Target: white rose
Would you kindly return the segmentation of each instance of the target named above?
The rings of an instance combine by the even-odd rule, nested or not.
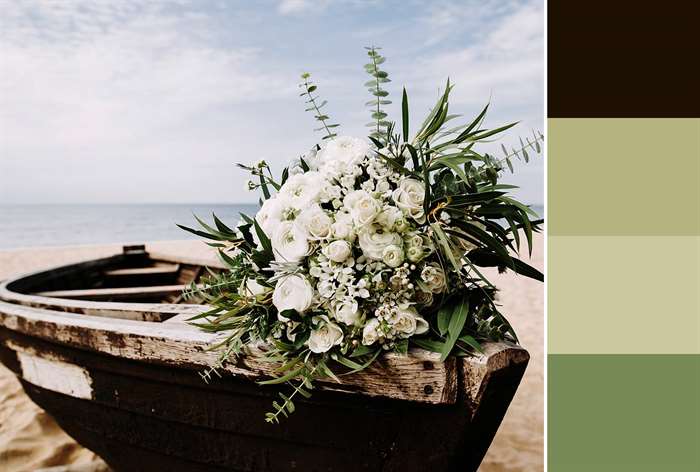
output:
[[[406,256],[409,261],[415,263],[420,261],[424,256],[424,251],[422,247],[414,246],[410,246],[406,251]]]
[[[326,246],[322,249],[322,253],[329,259],[334,262],[340,263],[345,261],[352,253],[350,244],[344,240],[337,240],[332,242]]]
[[[308,235],[298,222],[286,221],[278,224],[278,227],[274,230],[271,242],[276,261],[285,262],[299,262],[306,256],[309,251]]]
[[[299,221],[305,228],[311,237],[311,239],[327,239],[331,234],[331,230],[332,220],[319,205],[316,204],[304,210],[303,210],[299,216]]]
[[[360,163],[367,156],[371,154],[372,150],[370,143],[363,139],[347,136],[340,136],[326,142],[324,146],[318,153],[318,157],[321,164],[334,162],[346,166],[351,166]]]
[[[303,159],[311,171],[315,171],[319,169],[319,164],[318,153],[316,147],[313,147],[308,153],[303,156]]]
[[[400,308],[393,319],[393,328],[403,336],[401,337],[408,337],[412,335],[425,333],[428,329],[428,325],[427,321],[420,317],[413,307],[408,307],[404,308]]]
[[[359,244],[365,256],[370,259],[375,260],[382,260],[384,250],[387,246],[394,245],[400,246],[402,241],[400,236],[397,233],[385,232],[377,225],[372,225],[359,232]]]
[[[310,350],[315,353],[323,353],[328,351],[334,346],[341,344],[343,337],[343,331],[338,325],[332,322],[325,316],[320,316],[318,321],[321,321],[320,327],[311,331],[307,344]]]
[[[351,216],[347,213],[337,213],[335,222],[331,225],[332,232],[334,237],[338,239],[345,239],[353,242],[356,236],[352,222]]]
[[[425,192],[425,188],[422,182],[408,178],[401,181],[398,188],[394,190],[392,197],[397,206],[420,224],[425,223],[425,215],[423,207]]]
[[[413,233],[404,239],[407,246],[412,247],[422,247],[424,241],[420,234],[414,233]]]
[[[415,299],[417,304],[421,305],[428,306],[432,304],[433,302],[433,295],[431,292],[421,291],[423,290],[418,290],[415,295]]]
[[[361,227],[371,223],[380,212],[381,208],[380,202],[364,190],[357,190],[348,194],[343,201],[344,205],[349,209],[352,219],[356,226]]]
[[[283,215],[284,205],[282,201],[276,197],[272,197],[264,202],[262,206],[256,215],[255,218],[258,224],[269,238],[272,233],[274,228],[278,226],[283,220]],[[251,231],[257,241],[257,236],[253,228]]]
[[[350,326],[354,325],[358,323],[360,318],[360,313],[357,301],[353,301],[351,302],[341,302],[335,306],[334,315],[335,319]]]
[[[277,283],[274,290],[272,300],[280,315],[283,311],[291,309],[295,310],[299,313],[303,313],[311,307],[314,294],[313,288],[309,281],[303,276],[298,274],[293,274],[281,278]]]
[[[239,294],[243,296],[250,297],[255,297],[263,294],[267,292],[271,289],[262,285],[252,278],[247,278],[244,283],[242,282],[239,288]]]
[[[390,267],[395,268],[399,266],[403,263],[404,259],[404,252],[402,248],[396,245],[391,244],[383,249],[382,259],[385,264]]]
[[[440,266],[433,264],[429,265],[426,265],[421,272],[421,278],[429,289],[434,293],[441,293],[446,287],[446,276],[444,270]]]
[[[305,173],[290,176],[286,182],[280,189],[278,196],[286,200],[295,208],[301,210],[305,209],[308,205],[318,200],[321,190],[320,181],[321,177],[319,173],[314,171],[310,171]]]
[[[363,329],[363,334],[362,345],[371,345],[377,341],[382,336],[379,329],[380,321],[376,318],[371,318],[365,325]]]

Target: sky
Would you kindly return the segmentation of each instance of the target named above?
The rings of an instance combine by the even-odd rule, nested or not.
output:
[[[468,121],[490,100],[487,128],[520,121],[506,136],[481,148],[498,156],[501,142],[510,148],[534,130],[544,131],[544,33],[542,1],[476,0],[449,1],[313,0],[243,1],[129,0],[0,0],[0,203],[237,203],[257,201],[257,195],[244,188],[248,177],[233,164],[264,159],[278,170],[321,140],[312,116],[305,111],[298,87],[300,73],[309,71],[333,121],[341,124],[339,134],[365,136],[370,113],[363,104],[371,98],[365,88],[366,45],[381,46],[391,82],[386,86],[394,103],[387,107],[391,118],[400,122],[401,88],[407,88],[413,123],[420,123],[449,77],[454,86],[450,109]],[[531,204],[543,203],[543,157],[516,166],[516,174],[503,179],[521,186],[519,197]]]

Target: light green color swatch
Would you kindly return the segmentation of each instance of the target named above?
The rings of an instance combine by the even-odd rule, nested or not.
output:
[[[548,231],[550,235],[700,235],[700,119],[636,119],[626,118],[600,119],[559,118],[548,120]]]
[[[642,354],[700,354],[700,237],[679,236],[555,236],[548,238],[548,351],[553,354],[603,354],[607,353]]]

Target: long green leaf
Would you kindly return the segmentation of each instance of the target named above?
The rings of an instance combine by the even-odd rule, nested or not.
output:
[[[404,142],[408,142],[409,130],[409,115],[408,100],[407,93],[405,87],[403,88],[402,105],[402,122],[403,138]]]
[[[453,309],[449,322],[445,344],[441,352],[441,361],[444,362],[449,355],[460,336],[463,328],[466,322],[469,310],[469,299],[465,296]]]

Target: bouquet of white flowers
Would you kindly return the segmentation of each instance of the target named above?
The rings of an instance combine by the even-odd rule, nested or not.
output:
[[[410,346],[441,352],[443,361],[449,355],[467,355],[480,349],[480,340],[518,340],[494,301],[496,289],[477,268],[491,265],[542,280],[542,274],[516,257],[523,233],[529,245],[540,222],[529,219],[535,212],[506,194],[515,187],[498,183],[499,176],[514,157],[528,159],[528,150],[540,152],[540,133],[510,152],[500,159],[476,152],[474,145],[511,127],[484,129],[483,122],[488,106],[469,124],[448,128],[444,125],[458,115],[448,115],[450,82],[415,135],[410,136],[407,93],[403,90],[400,134],[381,107],[390,103],[382,85],[390,80],[380,65],[385,61],[375,48],[367,48],[371,62],[364,67],[373,78],[366,84],[373,96],[371,132],[367,139],[336,135],[337,124],[331,124],[308,73],[303,75],[302,94],[325,134],[322,143],[284,169],[278,183],[266,162],[239,166],[253,174],[248,188],[262,191],[261,208],[253,219],[246,215],[234,230],[214,216],[214,226],[198,219],[203,229],[182,228],[209,239],[230,270],[212,274],[203,285],[191,289],[213,307],[192,320],[203,329],[223,333],[219,348],[223,349],[219,366],[252,344],[263,345],[268,359],[280,363],[280,377],[262,383],[289,383],[292,389],[266,418],[271,423],[293,411],[295,395],[307,396],[315,379],[363,370],[385,351],[408,352]]]

